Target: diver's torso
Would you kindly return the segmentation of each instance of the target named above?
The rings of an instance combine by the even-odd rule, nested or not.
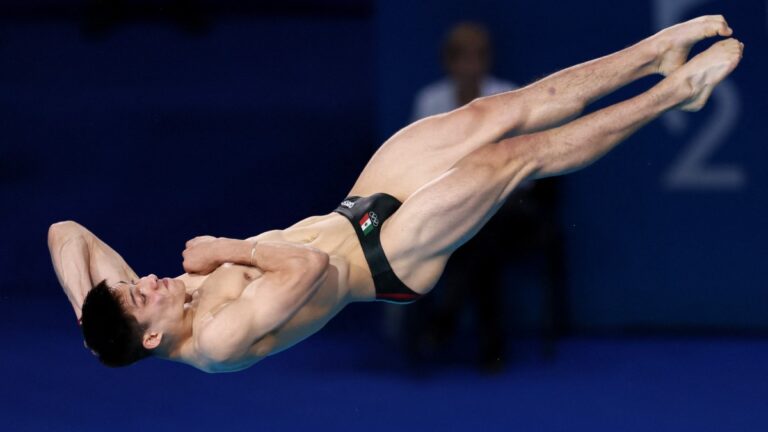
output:
[[[313,246],[327,253],[330,257],[328,274],[325,281],[301,309],[288,321],[259,342],[269,347],[269,352],[274,353],[284,350],[319,330],[349,302],[370,300],[374,298],[373,283],[361,247],[351,224],[341,215],[332,213],[327,215],[310,217],[284,230],[269,231],[247,239],[258,241],[283,241]],[[189,288],[197,287],[197,300],[196,321],[216,313],[218,309],[238,299],[248,285],[263,274],[259,269],[246,266],[225,264],[207,276],[184,275]]]

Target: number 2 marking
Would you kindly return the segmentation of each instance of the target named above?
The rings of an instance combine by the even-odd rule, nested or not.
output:
[[[711,102],[716,108],[711,120],[684,146],[681,154],[663,177],[662,181],[667,188],[678,190],[688,189],[711,190],[737,190],[743,188],[746,182],[746,176],[743,169],[737,165],[718,166],[707,164],[707,160],[724,144],[737,123],[741,109],[741,99],[737,87],[729,80],[725,80],[713,92]],[[655,0],[654,5],[655,25],[660,29],[682,21],[687,11],[711,0]],[[669,112],[663,118],[668,128],[674,132],[680,132],[686,128],[687,120],[682,112]]]
[[[726,143],[726,139],[736,125],[740,112],[740,104],[738,92],[734,85],[728,81],[723,81],[712,94],[715,104],[716,110],[711,119],[688,143],[677,160],[666,173],[663,179],[664,184],[671,189],[691,189],[734,190],[741,189],[745,183],[745,175],[741,167],[707,164],[707,159],[713,155],[719,147]]]

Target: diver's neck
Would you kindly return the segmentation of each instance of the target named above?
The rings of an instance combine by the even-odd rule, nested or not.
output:
[[[156,356],[164,359],[188,363],[193,356],[194,339],[193,324],[197,309],[197,301],[194,295],[192,300],[184,304],[184,313],[178,333],[173,335],[167,335],[170,339],[168,345],[161,351],[156,354]]]

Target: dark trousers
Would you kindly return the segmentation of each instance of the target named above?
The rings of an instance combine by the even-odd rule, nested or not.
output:
[[[534,254],[539,254],[544,261],[542,280],[541,322],[539,327],[543,338],[545,354],[553,354],[555,339],[567,331],[568,321],[563,238],[557,220],[557,180],[547,179],[516,191],[505,204],[480,232],[452,255],[437,291],[408,307],[406,324],[411,331],[406,332],[406,349],[414,360],[428,360],[430,355],[442,355],[456,334],[459,320],[466,308],[471,308],[474,316],[474,332],[481,366],[493,368],[501,365],[505,356],[505,307],[504,288],[503,278],[506,266]]]

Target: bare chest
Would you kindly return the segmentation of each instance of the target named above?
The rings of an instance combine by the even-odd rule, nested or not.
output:
[[[246,288],[254,281],[262,276],[262,272],[256,268],[231,264],[224,264],[206,277],[197,290],[198,301],[197,310],[197,317],[203,319],[216,313],[219,309],[240,298]]]

